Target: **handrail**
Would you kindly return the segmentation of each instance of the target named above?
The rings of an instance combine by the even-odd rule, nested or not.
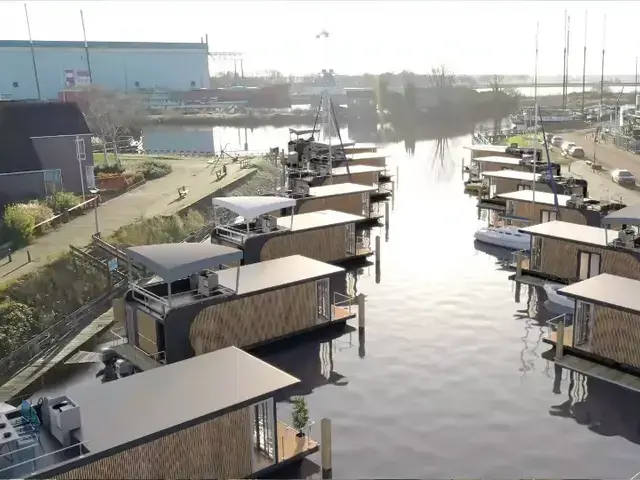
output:
[[[352,308],[355,298],[355,297],[343,294],[339,292],[335,291],[333,294],[333,301],[332,306],[347,309],[350,315],[352,312]]]
[[[84,456],[83,447],[89,453],[89,449],[85,446],[91,441],[84,441],[50,452],[46,453],[37,457],[32,458],[16,464],[13,464],[7,467],[0,469],[0,473],[9,470],[11,470],[19,466],[26,464],[32,464],[33,468],[32,472],[36,470],[36,465],[38,460],[52,455],[56,455],[60,453],[74,448],[78,448],[79,452],[78,456],[73,458],[81,458]],[[10,451],[11,454],[18,451],[24,450],[33,446],[33,445],[26,447],[24,447],[21,449]]]
[[[151,292],[138,285],[131,283],[130,286],[133,298],[151,310],[164,316],[170,305],[169,301],[166,299],[154,294]],[[160,304],[159,308],[151,302],[153,301]]]
[[[157,357],[159,357],[165,354],[165,350],[154,353],[150,353],[145,351],[136,345],[130,342],[129,338],[126,336],[122,336],[117,333],[113,330],[111,330],[110,333],[118,338],[114,341],[122,342],[121,344],[126,344],[130,345],[138,352],[139,352],[145,356],[151,358],[158,363],[160,363]],[[138,332],[137,335],[143,338],[153,344],[157,346],[157,342],[152,341],[152,340]]]
[[[75,329],[79,325],[71,325],[75,322],[79,322],[96,307],[105,301],[113,297],[122,294],[121,290],[126,289],[126,280],[122,280],[114,285],[113,289],[92,300],[75,311],[66,316],[34,337],[18,348],[9,353],[0,359],[0,371],[7,375],[13,375],[19,370],[12,370],[13,364],[21,354],[30,355],[22,361],[27,363],[45,354],[47,349],[41,349],[43,342],[53,343],[66,336]],[[56,330],[61,330],[61,335],[55,336]],[[37,350],[32,353],[28,353],[34,348]]]
[[[221,237],[223,237],[236,243],[243,244],[245,239],[246,235],[236,231],[230,229],[221,225],[216,225],[213,232]]]

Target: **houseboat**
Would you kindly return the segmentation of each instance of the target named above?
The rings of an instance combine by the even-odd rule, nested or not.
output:
[[[294,207],[297,200],[283,197],[222,197],[213,199],[214,225],[211,236],[211,243],[230,246],[241,249],[244,254],[240,265],[248,265],[262,261],[298,254],[321,261],[332,263],[352,262],[365,259],[373,254],[370,245],[370,227],[366,217],[332,210],[326,210],[280,217],[270,216],[271,212]],[[240,219],[220,223],[217,218],[225,218],[218,214],[219,207],[232,213]]]
[[[320,446],[310,435],[311,420],[303,430],[304,436],[297,436],[298,431],[281,420],[291,417],[275,404],[274,397],[299,383],[298,379],[234,347],[229,347],[175,364],[102,384],[84,384],[69,388],[63,395],[42,398],[33,404],[26,400],[18,407],[4,409],[0,419],[3,451],[0,478],[114,479],[189,478],[241,478],[262,476],[316,452]]]
[[[140,370],[147,370],[165,364],[170,364],[233,345],[249,349],[297,335],[331,326],[342,326],[352,317],[352,298],[346,295],[346,270],[298,254],[243,266],[232,266],[242,262],[243,253],[240,249],[208,243],[183,243],[131,247],[125,250],[129,258],[157,277],[157,281],[145,284],[131,282],[130,289],[125,296],[126,308],[126,343],[114,347],[119,356],[132,363]]]
[[[463,147],[470,152],[472,162],[478,158],[487,157],[501,157],[522,159],[526,155],[533,157],[535,152],[535,157],[539,159],[542,158],[542,149],[540,148],[535,149],[531,147],[520,147],[515,144],[508,146],[504,145],[484,144],[475,144]]]
[[[486,203],[486,208],[497,211],[505,225],[510,225],[522,227],[532,224],[542,223],[557,220],[584,225],[601,227],[603,219],[610,213],[625,208],[626,205],[621,202],[613,200],[596,200],[583,197],[579,195],[556,195],[544,191],[520,190],[496,195],[495,199],[505,201],[504,205],[497,203]],[[556,211],[556,197],[558,209]]]
[[[519,231],[531,235],[530,255],[519,254],[516,275],[509,277],[516,282],[539,286],[543,286],[546,281],[568,284],[583,280],[605,273],[636,279],[640,279],[640,253],[638,235],[624,224],[620,230],[614,230],[560,221],[552,221],[519,229]],[[623,212],[625,208],[613,213]]]
[[[554,186],[557,194],[569,195],[578,194],[585,198],[588,197],[588,184],[586,180],[569,177],[554,177],[551,179],[547,174],[509,170],[502,170],[491,172],[484,172],[481,174],[483,178],[489,184],[484,198],[492,199],[497,195],[520,190],[533,190],[535,181],[535,186],[536,192],[546,192],[553,193]],[[505,200],[497,200],[496,203],[505,204]]]
[[[278,193],[286,198],[295,199],[296,203],[292,208],[282,208],[279,212],[272,212],[273,216],[284,216],[295,214],[309,213],[324,210],[334,210],[366,217],[369,224],[377,225],[382,215],[380,208],[381,203],[376,197],[379,191],[378,186],[349,183],[334,184],[311,187],[304,181],[292,183],[292,188]]]
[[[516,171],[533,172],[541,173],[549,171],[549,163],[540,160],[534,163],[532,155],[530,159],[521,157],[483,156],[474,159],[472,164],[465,169],[473,176],[478,176],[484,172],[498,171],[507,169]],[[555,163],[551,163],[552,172],[554,176],[561,176],[561,165]]]
[[[640,299],[640,280],[603,273],[558,290],[559,294],[566,297],[574,303],[571,315],[564,315],[551,320],[552,330],[544,341],[555,346],[555,362],[562,367],[604,380],[635,391],[640,391]]]

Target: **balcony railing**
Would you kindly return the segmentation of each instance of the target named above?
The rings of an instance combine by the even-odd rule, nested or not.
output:
[[[343,294],[338,292],[334,292],[333,296],[332,309],[332,321],[341,320],[349,317],[353,315],[353,306],[355,298],[351,296]]]
[[[67,458],[80,458],[90,451],[86,446],[89,442],[85,441],[53,451],[47,452],[39,456],[28,459],[18,463],[13,463],[4,468],[0,469],[0,478],[11,478],[11,474],[15,474],[20,475],[20,478],[25,478],[38,470],[56,465],[62,461],[58,460],[63,456]],[[11,459],[15,453],[32,451],[36,448],[32,444],[25,447],[5,452],[5,455],[9,455]],[[43,436],[43,433],[38,434]]]
[[[297,456],[305,452],[318,447],[318,442],[312,439],[312,428],[315,423],[311,418],[302,429],[298,430],[291,426],[292,422],[292,408],[285,405],[278,405],[278,409],[277,430],[276,435],[278,443],[278,461],[283,461]],[[287,415],[281,415],[282,407],[289,412]],[[299,432],[304,435],[298,436]]]
[[[235,230],[222,226],[216,226],[213,231],[214,234],[224,239],[240,245],[244,244],[244,242],[246,235]]]
[[[133,299],[137,301],[151,310],[163,316],[165,315],[171,305],[168,300],[152,293],[148,290],[134,284],[131,284],[132,294]]]
[[[530,261],[530,255],[529,251],[525,250],[519,250],[511,252],[511,266],[516,269],[516,275],[521,275],[522,269],[529,269]]]
[[[147,370],[153,367],[164,365],[165,351],[158,351],[154,353],[150,353],[140,348],[131,342],[126,335],[122,335],[114,329],[109,332],[115,337],[115,339],[112,344],[113,346],[124,345],[128,345],[126,352],[124,350],[120,352],[125,359],[129,361],[142,370]],[[157,343],[138,332],[137,335],[143,339],[144,341],[157,348]]]
[[[561,314],[547,321],[547,338],[551,341],[555,343],[555,360],[558,360],[562,358],[564,353],[564,346],[572,346],[572,334],[571,315],[565,314]]]

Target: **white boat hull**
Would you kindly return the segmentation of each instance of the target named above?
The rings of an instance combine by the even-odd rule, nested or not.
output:
[[[574,301],[567,297],[561,295],[557,293],[557,290],[566,286],[566,285],[553,282],[546,282],[543,286],[546,295],[549,302],[562,307],[569,309],[574,309]]]
[[[487,227],[479,229],[474,235],[475,239],[484,243],[504,248],[515,250],[521,250],[530,251],[530,235],[518,231],[517,227]]]

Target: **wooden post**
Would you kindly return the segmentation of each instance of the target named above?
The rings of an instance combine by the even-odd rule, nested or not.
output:
[[[29,249],[27,249],[27,260],[29,264],[32,261],[31,254]]]
[[[516,278],[521,277],[522,273],[522,262],[523,258],[522,251],[520,250],[516,252]]]
[[[322,475],[322,479],[332,479],[332,458],[331,435],[331,420],[327,418],[323,418],[321,421],[321,453]]]
[[[390,218],[390,211],[389,206],[390,208],[389,201],[385,202],[385,241],[387,241],[388,243],[389,238]]]
[[[363,332],[365,328],[365,294],[361,293],[357,295],[358,317],[358,322],[359,332]]]
[[[391,181],[391,194],[392,210],[394,210],[395,202],[395,182],[393,181]]]
[[[377,235],[375,239],[375,267],[376,281],[378,284],[380,280],[381,270],[381,265],[380,267],[381,259],[380,244],[381,244],[379,235]]]
[[[396,183],[399,187],[399,166],[397,166],[396,169]]]
[[[555,360],[561,360],[563,357],[564,332],[564,316],[558,323],[557,330],[556,343],[556,347]]]
[[[521,287],[522,286],[521,282],[517,281],[516,280],[515,295],[515,303],[520,303]]]

